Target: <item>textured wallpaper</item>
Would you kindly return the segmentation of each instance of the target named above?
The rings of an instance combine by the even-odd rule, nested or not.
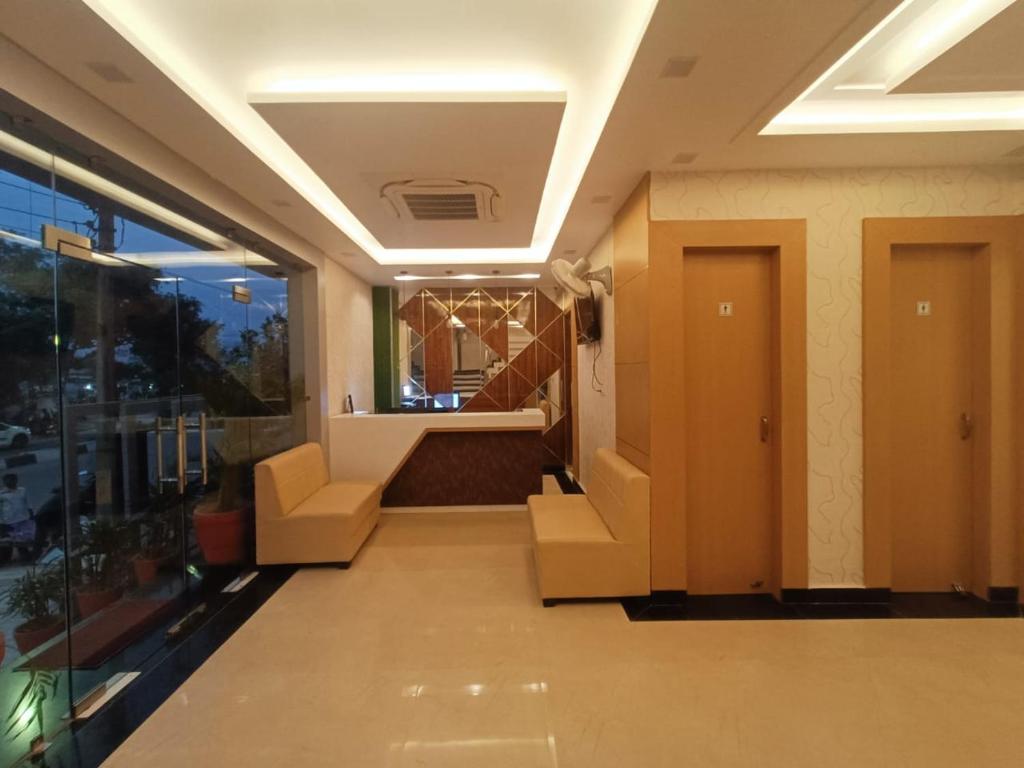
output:
[[[656,173],[652,175],[651,216],[654,220],[713,219],[806,218],[808,234],[808,398],[809,578],[811,586],[858,586],[863,584],[862,520],[861,273],[861,225],[864,217],[987,215],[1024,213],[1024,166],[693,173]]]

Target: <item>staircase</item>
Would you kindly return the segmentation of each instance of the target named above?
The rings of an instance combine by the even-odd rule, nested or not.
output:
[[[453,373],[453,390],[459,394],[462,404],[467,401],[481,389],[484,383],[484,375],[482,371],[478,370],[458,370]]]

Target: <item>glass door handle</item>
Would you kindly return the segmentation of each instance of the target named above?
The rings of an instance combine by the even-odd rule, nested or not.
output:
[[[202,412],[199,416],[200,446],[201,468],[201,481],[204,486],[208,483],[208,456],[207,433],[207,415]]]
[[[158,486],[167,480],[164,476],[164,463],[163,450],[162,429],[161,418],[157,416],[155,426],[155,441],[156,463],[156,474]]]
[[[157,484],[162,489],[164,483],[179,483],[179,475],[165,475],[166,465],[164,454],[164,443],[163,436],[167,429],[164,425],[164,419],[158,416],[156,420],[155,432],[156,446],[155,444],[156,460],[156,469]]]
[[[178,478],[177,476],[179,494],[183,494],[186,486],[186,461],[187,457],[186,452],[186,437],[185,420],[184,416],[179,415],[176,420],[177,453],[178,463]]]

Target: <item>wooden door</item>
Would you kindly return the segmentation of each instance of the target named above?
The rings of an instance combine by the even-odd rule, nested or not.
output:
[[[949,591],[955,583],[970,588],[972,561],[972,433],[973,425],[972,398],[974,314],[973,307],[973,248],[961,246],[914,246],[894,246],[892,255],[890,304],[891,340],[891,507],[893,544],[892,589],[896,591]]]
[[[775,423],[772,404],[773,337],[773,254],[762,250],[686,249],[683,256],[685,317],[684,357],[686,432],[685,444],[688,575],[688,591],[693,594],[748,594],[772,590],[773,494],[772,428]]]

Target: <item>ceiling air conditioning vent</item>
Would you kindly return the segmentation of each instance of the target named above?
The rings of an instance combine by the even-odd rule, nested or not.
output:
[[[430,221],[496,221],[499,217],[500,196],[495,188],[488,184],[453,179],[435,180],[410,180],[388,183],[381,188],[380,197],[392,214],[401,220]]]

